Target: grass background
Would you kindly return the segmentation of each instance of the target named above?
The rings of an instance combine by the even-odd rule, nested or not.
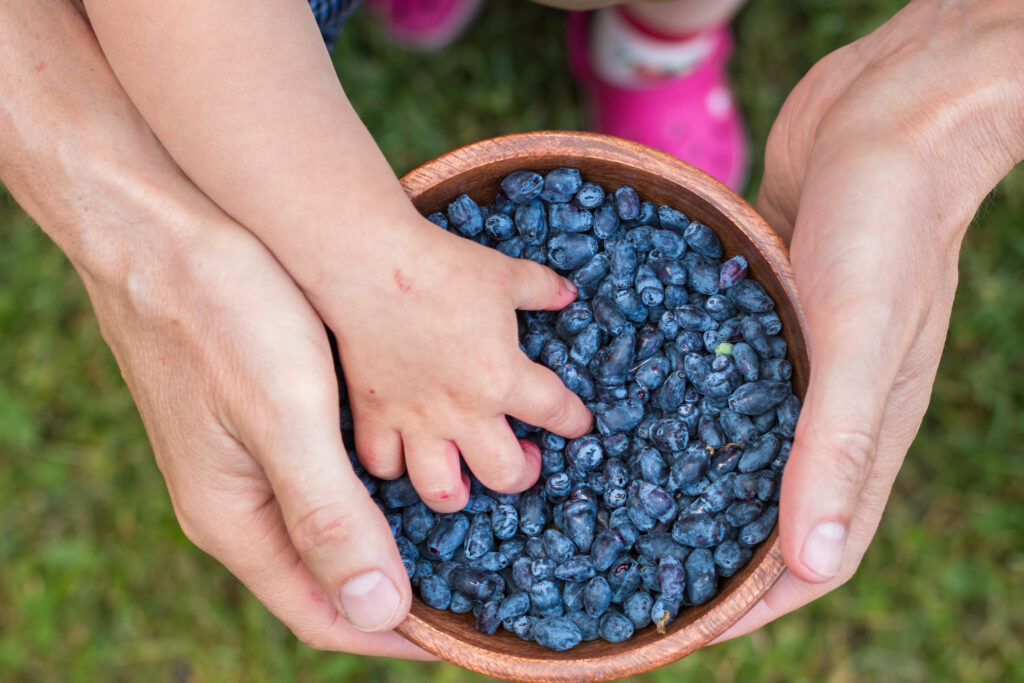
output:
[[[188,543],[178,529],[136,411],[98,330],[82,286],[64,257],[0,190],[0,681],[264,681],[475,681],[483,679],[447,664],[417,664],[311,651],[294,639],[231,575]],[[987,201],[967,238],[949,338],[928,415],[899,478],[881,528],[856,577],[846,587],[748,637],[708,649],[636,680],[654,683],[691,680],[1024,681],[1024,389],[1024,298],[1021,294],[1024,235],[1024,173],[1018,168]],[[364,15],[353,18],[334,55],[348,94],[399,173],[456,146],[491,135],[536,129],[585,127],[585,118],[566,70],[562,39],[565,15],[517,0],[493,1],[467,36],[444,54],[422,58],[389,48]],[[817,58],[876,27],[901,4],[893,0],[827,1],[753,2],[738,19],[739,50],[733,66],[739,100],[749,119],[755,150],[754,195],[764,138],[786,94]]]

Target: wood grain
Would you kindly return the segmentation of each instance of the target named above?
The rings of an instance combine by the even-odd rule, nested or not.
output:
[[[483,206],[493,201],[501,179],[514,170],[529,169],[542,173],[561,166],[580,168],[584,178],[612,191],[622,185],[633,185],[642,199],[669,205],[714,228],[721,238],[728,258],[741,253],[749,262],[749,276],[761,283],[776,302],[793,369],[792,381],[796,394],[803,398],[809,373],[804,323],[785,246],[768,224],[744,200],[716,180],[672,156],[641,145],[616,138],[589,133],[548,131],[500,137],[465,146],[424,164],[403,177],[401,183],[417,208],[425,214],[442,209],[463,191]],[[415,598],[409,618],[398,629],[406,638],[447,661],[487,675],[518,681],[604,681],[644,672],[676,660],[709,643],[747,612],[782,575],[784,567],[776,528],[740,573],[721,583],[719,595],[706,605],[682,609],[678,618],[662,636],[650,625],[625,643],[614,644],[599,640],[580,644],[568,652],[556,653],[500,630],[492,637],[475,631],[473,616],[432,609]]]

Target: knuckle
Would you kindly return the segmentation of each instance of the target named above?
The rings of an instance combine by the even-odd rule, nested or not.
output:
[[[352,512],[339,505],[323,505],[312,508],[303,514],[291,525],[290,536],[293,544],[300,555],[305,557],[321,548],[331,546],[345,546],[358,534],[357,525]]]
[[[296,627],[292,629],[294,635],[304,644],[312,649],[319,651],[328,651],[336,649],[335,645],[323,630],[306,627]]]
[[[487,474],[486,481],[482,482],[492,490],[501,493],[516,493],[522,491],[523,474],[522,467],[502,466]]]
[[[457,484],[453,483],[448,485],[435,486],[418,490],[423,501],[430,507],[438,511],[444,511],[460,509],[464,506],[465,500],[463,499],[468,497],[461,483]]]
[[[832,434],[830,439],[833,444],[833,452],[838,464],[837,475],[845,478],[852,484],[859,486],[866,478],[874,461],[877,445],[876,436],[864,430],[854,429],[843,429]]]

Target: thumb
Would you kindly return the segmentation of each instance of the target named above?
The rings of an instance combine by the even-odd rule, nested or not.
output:
[[[271,420],[248,434],[245,441],[262,465],[273,490],[293,546],[334,605],[353,627],[366,632],[388,631],[398,625],[409,610],[411,593],[407,574],[386,520],[353,470],[336,426],[336,413],[331,417],[329,406],[337,406],[337,397],[326,397],[313,390],[308,398],[282,402],[277,407],[281,420]]]
[[[868,210],[851,195],[822,192],[816,193],[824,202],[804,202],[793,239],[793,265],[806,317],[811,359],[810,380],[783,480],[780,507],[780,538],[787,567],[800,579],[817,584],[831,579],[843,570],[847,539],[863,488],[873,468],[888,401],[919,324],[920,313],[906,294],[916,289],[910,275],[914,254],[903,242],[899,211]]]
[[[575,285],[566,278],[560,276],[552,270],[528,259],[510,259],[511,278],[513,283],[512,289],[516,308],[522,310],[559,310],[575,300],[577,291]]]

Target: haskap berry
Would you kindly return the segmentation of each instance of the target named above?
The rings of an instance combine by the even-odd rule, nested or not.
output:
[[[598,638],[621,643],[643,628],[663,632],[684,608],[712,600],[721,580],[739,572],[777,523],[779,486],[801,405],[790,384],[792,371],[774,302],[760,284],[748,278],[748,262],[738,254],[727,259],[715,229],[673,208],[643,201],[632,187],[602,188],[574,169],[560,168],[543,175],[525,169],[506,176],[492,205],[483,208],[464,194],[428,218],[439,226],[514,257],[531,258],[552,267],[577,285],[579,299],[564,310],[520,313],[520,343],[528,357],[549,367],[583,399],[596,418],[594,432],[571,441],[510,418],[516,435],[536,442],[542,453],[541,480],[523,494],[500,494],[486,489],[472,475],[470,503],[460,512],[438,515],[421,503],[407,476],[387,483],[368,475],[356,456],[343,376],[341,380],[342,428],[353,468],[388,518],[412,583],[428,606],[473,615],[478,629],[490,635],[500,628],[558,651]]]

